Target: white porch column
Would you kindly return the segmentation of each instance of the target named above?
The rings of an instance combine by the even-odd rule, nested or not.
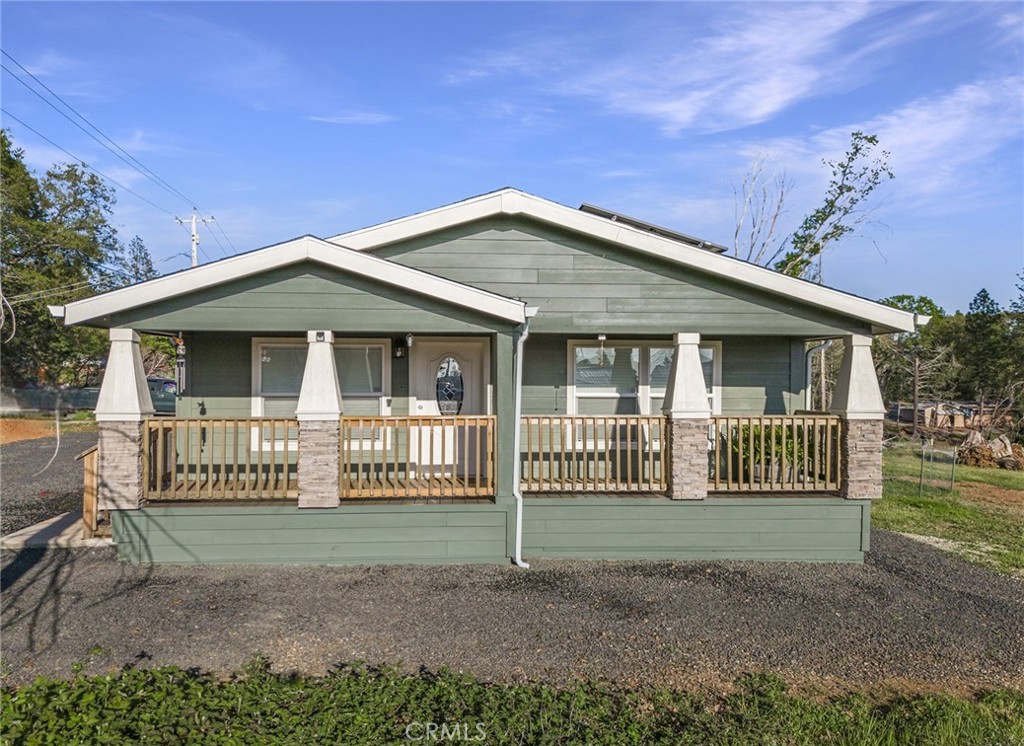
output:
[[[296,412],[299,421],[298,462],[299,508],[318,508],[337,507],[340,502],[339,470],[340,466],[340,416],[344,410],[333,346],[334,334],[326,330],[307,331],[308,352]]]
[[[674,336],[675,348],[662,412],[668,418],[667,431],[668,467],[669,496],[673,499],[704,499],[707,495],[708,469],[708,428],[710,412],[699,352],[700,335],[696,333],[679,333]]]
[[[841,453],[842,459],[841,475],[843,496],[850,499],[876,499],[882,496],[882,465],[881,461],[882,425],[885,410],[871,353],[871,337],[867,335],[851,335],[844,338],[844,354],[832,401],[831,412],[843,418]]]
[[[133,329],[113,328],[109,332],[111,345],[95,411],[98,427],[98,510],[139,509],[143,499],[143,475],[144,420],[154,413],[141,356],[139,335]]]

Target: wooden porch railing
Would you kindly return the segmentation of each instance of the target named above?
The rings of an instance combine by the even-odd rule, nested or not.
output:
[[[841,418],[833,416],[758,416],[754,417],[712,417],[709,429],[709,491],[835,491],[840,488],[841,462]]]
[[[340,424],[340,498],[476,497],[493,495],[495,480],[495,416],[460,416],[414,417],[391,416],[387,417],[342,417]]]
[[[95,537],[98,528],[99,513],[98,508],[98,445],[94,445],[76,456],[76,460],[83,460],[83,538],[87,539]]]
[[[199,419],[153,418],[145,421],[144,475],[144,496],[153,500],[186,500],[292,498],[297,497],[298,421],[289,419]]]
[[[667,487],[667,453],[663,447],[666,419],[658,416],[524,416],[521,421],[521,489],[525,491],[646,492],[664,491]]]

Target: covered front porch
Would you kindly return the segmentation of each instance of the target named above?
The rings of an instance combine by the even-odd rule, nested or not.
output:
[[[100,421],[100,509],[111,510],[115,536],[125,556],[136,561],[250,561],[265,551],[277,561],[376,562],[380,561],[495,562],[521,558],[524,548],[538,556],[723,556],[857,561],[866,547],[867,493],[878,481],[861,473],[876,455],[880,432],[864,439],[864,428],[878,423],[856,416],[871,413],[856,386],[840,383],[836,412],[781,415],[714,415],[701,365],[699,334],[683,333],[674,336],[661,414],[522,414],[526,329],[472,338],[417,336],[423,382],[407,366],[404,381],[412,393],[403,406],[425,414],[349,414],[339,366],[351,365],[347,350],[358,348],[360,364],[372,362],[363,389],[379,389],[372,399],[383,407],[383,356],[373,357],[370,344],[340,346],[331,330],[309,330],[302,345],[252,336],[253,371],[251,408],[264,416],[221,417],[192,375],[192,406],[206,411],[199,417],[154,417],[148,402],[135,331],[111,329],[112,349],[96,415]],[[844,377],[862,375],[868,340],[849,337]],[[297,392],[270,375],[283,361],[301,362]],[[267,416],[279,403],[264,395],[277,388],[293,399],[294,416]],[[467,400],[480,414],[443,414],[443,407],[465,408]],[[356,392],[350,399],[357,410],[371,396]],[[390,376],[395,390],[403,381]]]

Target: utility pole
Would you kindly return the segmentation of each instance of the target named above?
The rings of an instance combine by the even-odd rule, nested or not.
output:
[[[175,218],[176,222],[183,225],[189,223],[191,227],[191,266],[195,268],[198,264],[198,259],[199,237],[197,223],[202,222],[205,226],[208,222],[212,222],[216,219],[212,216],[201,218],[197,215],[195,208],[193,208],[193,213],[190,219]]]

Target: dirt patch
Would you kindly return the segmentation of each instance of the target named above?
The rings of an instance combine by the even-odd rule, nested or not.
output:
[[[1016,510],[1024,512],[1024,490],[1009,489],[977,482],[961,482],[957,486],[963,499],[972,502],[983,503]]]
[[[0,418],[0,445],[55,436],[56,432],[56,424],[53,419],[35,418]],[[61,422],[61,435],[80,433],[96,432],[97,428],[96,422],[92,420],[67,420]]]
[[[34,439],[51,436],[55,433],[55,423],[51,420],[17,418],[11,419],[5,418],[0,420],[0,445],[25,440]]]

